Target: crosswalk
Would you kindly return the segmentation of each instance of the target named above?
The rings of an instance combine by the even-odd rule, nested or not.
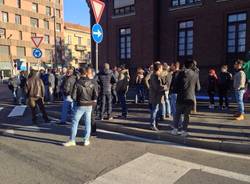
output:
[[[0,107],[0,112],[2,113],[6,113],[6,111],[3,111],[7,109],[8,112],[10,109],[10,112],[9,112],[7,117],[10,118],[15,117],[19,117],[23,116],[27,107],[26,105],[17,105],[19,106],[14,106],[14,109],[13,107],[9,108],[11,107]]]
[[[208,175],[211,177],[212,174],[214,178],[222,177],[231,181],[230,183],[237,183],[244,182],[249,183],[250,179],[250,176],[234,172],[193,163],[176,159],[170,157],[162,156],[148,153],[124,165],[113,170],[91,182],[91,184],[125,184],[129,183],[144,184],[162,184],[164,183],[169,184],[173,184],[178,181],[185,180],[185,175],[189,175],[193,172],[198,172],[203,173],[204,176]]]

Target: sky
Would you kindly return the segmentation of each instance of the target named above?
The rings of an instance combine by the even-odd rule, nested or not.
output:
[[[85,0],[64,0],[64,18],[66,22],[69,22],[79,24],[86,26],[89,26],[90,22],[89,13],[89,9]]]

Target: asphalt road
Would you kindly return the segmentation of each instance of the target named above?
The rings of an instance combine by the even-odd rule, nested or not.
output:
[[[88,147],[83,147],[81,137],[83,127],[80,127],[78,134],[78,146],[69,148],[65,148],[60,145],[69,139],[70,126],[61,127],[54,124],[46,125],[42,123],[39,127],[31,125],[30,112],[27,108],[23,116],[9,118],[7,117],[14,106],[10,105],[9,100],[1,100],[0,106],[4,108],[0,112],[0,158],[1,162],[0,173],[0,184],[81,184],[85,183],[102,184],[110,183],[119,184],[136,184],[140,183],[147,184],[151,183],[158,184],[194,184],[198,183],[205,184],[237,184],[250,183],[250,156],[246,155],[238,155],[193,148],[186,147],[170,143],[141,138],[140,135],[136,136],[131,136],[103,130],[99,130],[97,138],[91,138],[91,145]]]

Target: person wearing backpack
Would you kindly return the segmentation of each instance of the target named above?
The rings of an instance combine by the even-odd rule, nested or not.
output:
[[[62,145],[66,147],[76,146],[76,138],[79,122],[83,117],[83,119],[85,124],[85,128],[83,142],[84,140],[84,146],[88,146],[90,144],[91,128],[91,116],[93,108],[93,105],[95,105],[97,100],[98,90],[96,84],[93,80],[93,70],[90,66],[85,69],[81,68],[80,73],[81,77],[80,78],[76,83],[73,90],[72,97],[76,103],[76,106],[74,110],[72,121],[71,133],[70,140]]]
[[[236,120],[241,121],[245,119],[244,113],[245,115],[244,101],[243,99],[246,88],[247,78],[246,80],[246,75],[243,69],[243,63],[245,63],[241,60],[237,60],[234,65],[236,72],[234,76],[233,89],[234,87],[235,93],[236,102],[238,106],[238,112],[234,115],[236,119]]]

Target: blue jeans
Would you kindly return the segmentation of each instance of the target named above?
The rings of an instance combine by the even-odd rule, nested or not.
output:
[[[166,111],[167,115],[169,115],[170,117],[171,113],[171,107],[169,97],[169,91],[165,92],[165,99],[166,107]]]
[[[128,111],[126,101],[126,92],[118,92],[118,98],[121,106],[122,112],[122,116],[125,116],[126,118]]]
[[[244,114],[245,113],[244,110],[244,103],[243,99],[245,91],[246,90],[235,90],[235,94],[236,102],[238,106],[238,111],[240,114]]]
[[[65,123],[67,119],[69,112],[72,112],[73,110],[73,99],[69,96],[63,96],[64,99],[62,108],[61,121],[63,123]]]
[[[152,126],[157,126],[157,115],[159,110],[159,106],[161,105],[157,104],[151,104],[150,108],[151,106],[150,112],[151,110],[150,122]]]
[[[72,120],[72,124],[70,140],[73,141],[75,141],[77,133],[79,122],[82,117],[83,119],[85,124],[84,139],[85,141],[89,140],[91,133],[91,120],[92,106],[76,106],[74,110],[74,114]]]
[[[176,113],[176,108],[177,94],[174,94],[174,93],[170,95],[170,100],[171,112],[174,117]]]

